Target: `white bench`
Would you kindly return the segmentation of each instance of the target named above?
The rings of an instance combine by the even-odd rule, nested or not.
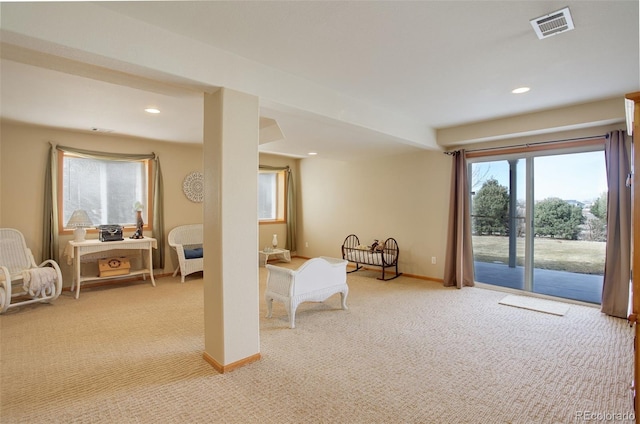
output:
[[[342,309],[347,309],[346,300],[348,293],[348,287],[346,281],[346,266],[348,262],[345,260],[326,257],[319,257],[307,261],[295,270],[267,264],[268,274],[265,295],[265,300],[267,304],[267,319],[272,317],[272,304],[274,300],[284,303],[285,308],[288,314],[290,328],[295,328],[295,312],[300,303],[308,301],[320,302],[337,293],[341,293],[341,303]]]

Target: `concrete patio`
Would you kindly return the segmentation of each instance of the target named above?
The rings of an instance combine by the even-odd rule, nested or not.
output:
[[[576,300],[596,304],[601,304],[603,276],[542,269],[534,269],[533,292],[557,297]],[[475,281],[505,287],[522,290],[524,289],[524,268],[520,266],[512,268],[505,264],[479,262],[475,261]]]

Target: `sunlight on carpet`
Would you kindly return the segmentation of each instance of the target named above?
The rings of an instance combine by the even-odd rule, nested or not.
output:
[[[536,298],[534,297],[524,296],[508,295],[498,302],[499,304],[521,308],[561,316],[565,315],[569,309],[569,305],[559,302]]]

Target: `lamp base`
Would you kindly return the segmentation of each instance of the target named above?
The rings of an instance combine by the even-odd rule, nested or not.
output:
[[[86,229],[83,227],[76,227],[74,230],[74,242],[81,242],[85,241]]]

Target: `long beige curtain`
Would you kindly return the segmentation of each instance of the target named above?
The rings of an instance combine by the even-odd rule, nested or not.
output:
[[[626,137],[624,131],[614,131],[609,134],[605,143],[605,154],[608,184],[607,215],[607,234],[605,268],[602,295],[601,311],[609,315],[622,318],[627,318],[628,310],[631,261],[631,189],[625,185],[630,171],[630,163],[627,148]]]
[[[296,242],[297,235],[296,224],[296,214],[297,216],[294,180],[291,168],[289,166],[281,167],[263,165],[259,165],[259,169],[273,171],[285,171],[287,176],[286,191],[287,189],[286,198],[286,234],[285,249],[295,252],[297,247]]]
[[[57,168],[57,149],[50,143],[49,155],[49,159],[46,164],[44,190],[44,211],[43,228],[42,261],[49,259],[59,262],[59,238],[58,231],[57,184],[55,184],[58,175]]]
[[[287,232],[286,241],[287,249],[295,253],[297,247],[296,242],[297,237],[296,224],[296,212],[295,189],[291,169],[287,169]]]
[[[59,260],[58,207],[57,181],[58,177],[58,152],[68,152],[86,158],[108,160],[152,160],[152,191],[153,202],[152,219],[153,223],[152,236],[158,241],[158,248],[153,251],[153,269],[164,269],[164,242],[165,238],[163,208],[164,203],[162,175],[159,158],[155,153],[147,154],[125,154],[109,153],[85,150],[50,144],[49,157],[45,172],[44,224],[43,237],[43,260],[50,259]]]
[[[444,285],[460,288],[467,286],[474,286],[474,267],[471,232],[469,187],[466,156],[464,150],[451,152],[453,160],[451,179],[451,187],[448,232],[444,276]]]

